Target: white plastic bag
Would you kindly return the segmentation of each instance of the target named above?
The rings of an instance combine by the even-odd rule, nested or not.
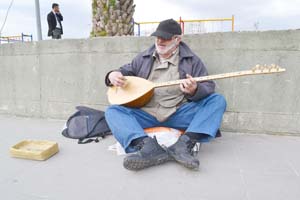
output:
[[[156,127],[152,128],[144,129],[148,136],[149,136],[153,138],[155,135],[157,140],[160,145],[168,147],[175,143],[178,139],[182,133],[182,131],[176,129],[164,127]],[[117,152],[117,155],[124,155],[126,154],[122,146],[121,146],[118,142],[114,144],[110,146],[109,146],[108,150],[115,151]]]

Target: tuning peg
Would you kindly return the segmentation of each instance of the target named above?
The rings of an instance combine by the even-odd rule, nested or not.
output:
[[[256,65],[256,69],[257,71],[260,70],[261,66],[262,65]]]
[[[258,63],[257,65],[255,65],[252,69],[251,68],[252,72],[255,72],[259,67]]]
[[[273,66],[271,65],[269,66],[268,67],[268,71],[271,72],[273,68]]]
[[[272,64],[272,70],[275,70],[273,71],[278,70],[276,65],[274,64]]]
[[[269,66],[266,64],[264,64],[264,69],[268,70]]]
[[[278,71],[282,68],[280,66],[273,64],[272,65],[272,69],[276,70],[277,71]]]

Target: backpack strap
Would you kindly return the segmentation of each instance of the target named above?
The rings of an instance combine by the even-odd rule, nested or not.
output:
[[[99,138],[99,137],[94,138],[96,139],[88,138],[86,138],[78,139],[78,144],[87,144],[93,142],[98,143],[100,141]],[[103,136],[99,136],[103,139],[104,139],[106,135],[101,135]]]
[[[99,141],[98,137],[94,139],[88,138],[89,139],[84,138],[82,139],[78,139],[78,144],[87,144],[93,142],[98,143]]]

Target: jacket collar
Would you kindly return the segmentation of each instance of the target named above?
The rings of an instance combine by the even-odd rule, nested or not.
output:
[[[193,57],[194,55],[190,48],[183,42],[180,42],[179,49],[179,58]],[[155,45],[153,45],[143,53],[143,57],[145,57],[152,56],[155,50]]]

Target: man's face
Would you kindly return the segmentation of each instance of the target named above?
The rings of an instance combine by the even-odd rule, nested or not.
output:
[[[155,42],[156,44],[156,49],[159,55],[160,54],[168,54],[172,52],[176,49],[178,44],[179,44],[180,41],[181,40],[175,37],[170,38],[172,39],[164,39],[160,37],[157,37]]]
[[[54,12],[59,12],[59,6],[56,6],[53,8]]]

